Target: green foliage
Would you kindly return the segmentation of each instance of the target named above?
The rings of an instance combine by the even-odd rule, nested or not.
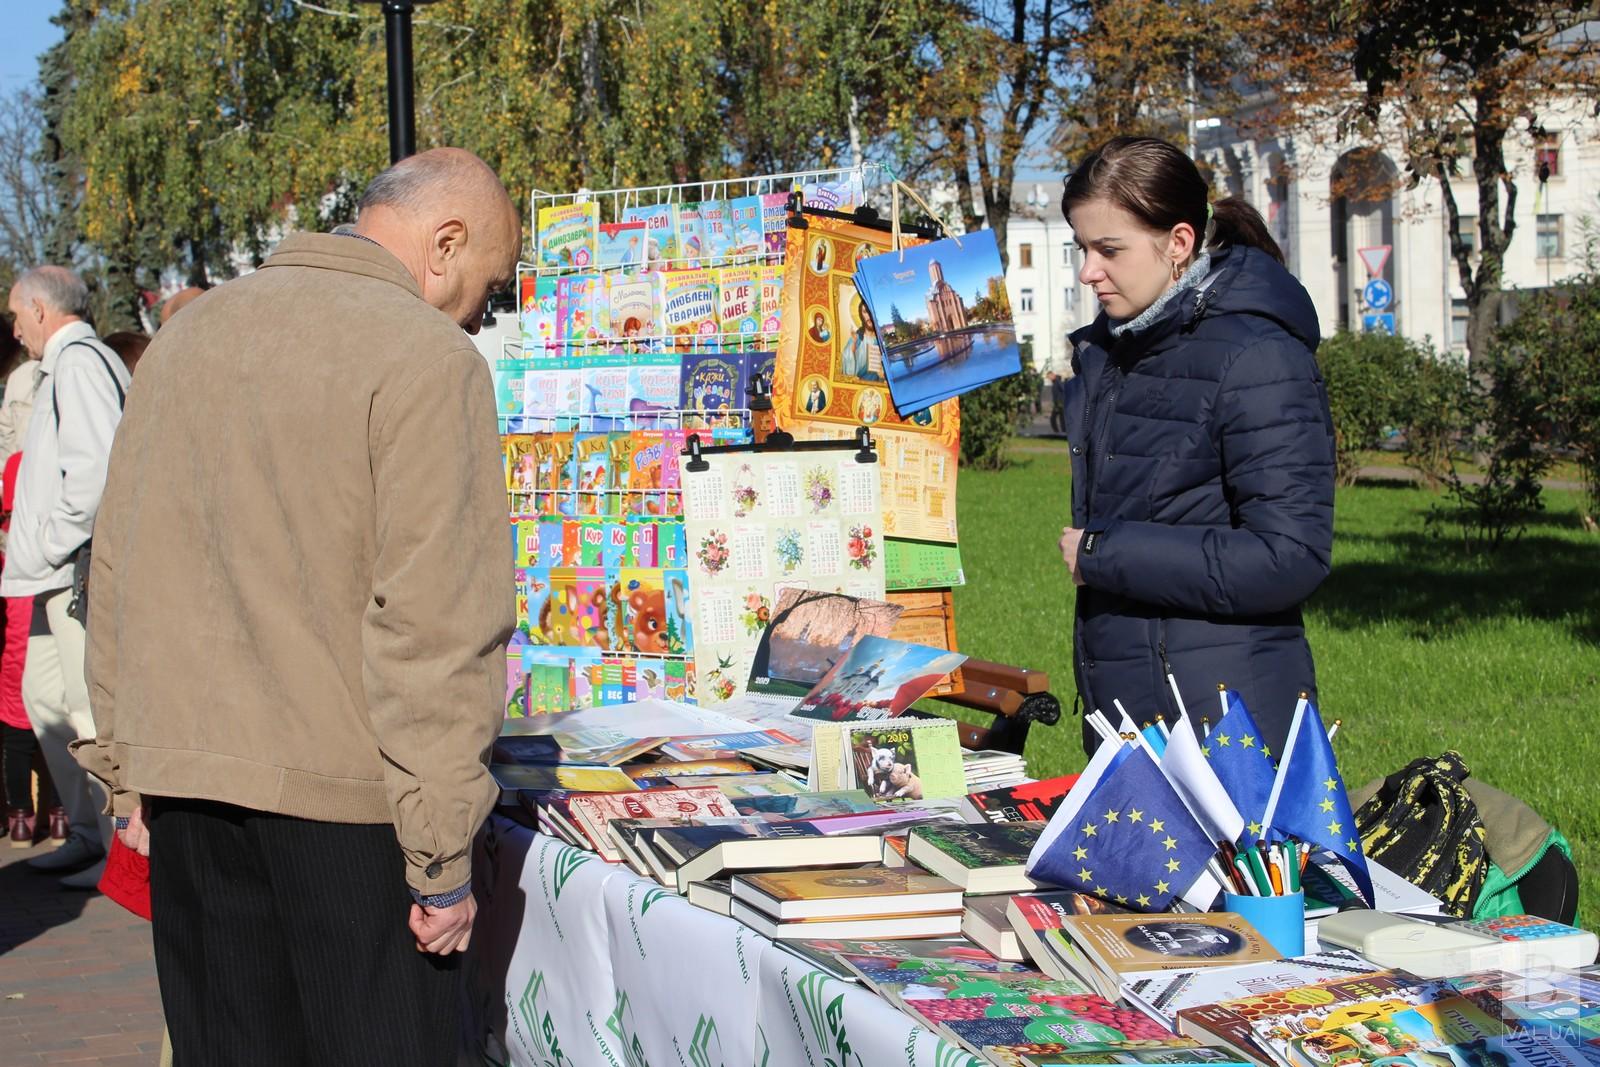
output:
[[[1521,551],[1488,558],[1451,550],[1424,530],[1435,496],[1420,487],[1361,485],[1336,492],[1334,570],[1306,607],[1307,632],[1316,662],[1322,713],[1345,722],[1335,742],[1344,777],[1354,787],[1399,768],[1412,758],[1457,747],[1477,777],[1526,800],[1571,839],[1580,873],[1580,920],[1587,929],[1600,924],[1600,809],[1593,804],[1593,768],[1600,760],[1600,736],[1588,724],[1600,687],[1600,586],[1593,581],[1594,540],[1581,529],[1578,493],[1546,491],[1546,508],[1531,525]],[[1069,455],[1064,444],[1028,438],[1012,443],[1013,464],[1000,473],[963,469],[959,487],[963,563],[969,583],[955,591],[957,628],[963,653],[1046,672],[1065,712],[1058,727],[1032,729],[1027,746],[1030,773],[1039,778],[1078,771],[1085,765],[1079,722],[1074,718],[1071,637],[1074,590],[1055,544],[1070,520]],[[989,723],[991,716],[963,712],[968,721]]]
[[[1359,333],[1343,331],[1321,343],[1316,355],[1325,379],[1335,431],[1337,484],[1353,485],[1360,468],[1360,453],[1376,447],[1395,431],[1411,427],[1414,420],[1426,422],[1431,432],[1444,433],[1430,421],[1439,418],[1440,392],[1450,373],[1427,347],[1397,336],[1375,332]],[[1425,409],[1420,403],[1426,390],[1430,403]],[[1427,411],[1419,420],[1419,409]]]
[[[961,396],[961,466],[987,470],[1001,470],[1009,465],[1008,445],[1011,438],[1024,423],[1034,401],[1042,388],[1042,377],[1032,364],[1031,345],[1022,345],[1022,372],[987,384]]]

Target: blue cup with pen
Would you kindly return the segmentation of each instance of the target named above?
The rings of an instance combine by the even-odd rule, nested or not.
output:
[[[1305,898],[1299,881],[1306,848],[1291,841],[1269,846],[1263,841],[1239,850],[1223,842],[1219,856],[1229,877],[1224,894],[1224,910],[1242,915],[1285,959],[1303,955],[1305,951]]]

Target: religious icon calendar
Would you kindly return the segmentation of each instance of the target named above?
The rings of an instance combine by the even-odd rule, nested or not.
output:
[[[743,693],[755,652],[780,594],[786,588],[817,589],[881,601],[885,593],[882,501],[877,456],[853,440],[794,448],[706,450],[696,461],[685,455],[681,467],[687,564],[692,589],[696,696],[701,705],[715,706]]]

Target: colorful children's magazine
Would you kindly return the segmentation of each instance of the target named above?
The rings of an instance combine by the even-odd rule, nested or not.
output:
[[[678,215],[677,268],[688,270],[698,269],[706,265],[707,251],[707,238],[701,212],[702,205],[698,203],[685,203],[679,208]]]
[[[662,332],[675,340],[713,339],[718,331],[717,285],[710,270],[673,270],[662,273]]]
[[[599,205],[594,203],[553,205],[540,208],[538,214],[538,242],[540,263],[545,266],[581,269],[590,269],[596,265],[599,230]]]
[[[552,275],[524,276],[520,282],[520,321],[524,356],[537,359],[549,355],[559,355],[560,349],[552,344],[556,339],[558,279]]]
[[[730,228],[731,232],[730,255],[737,257],[753,257],[761,254],[765,247],[762,226],[762,196],[751,195],[733,199],[728,202]]]
[[[623,209],[622,220],[644,222],[646,230],[644,268],[651,270],[667,269],[672,266],[678,255],[677,231],[679,223],[678,216],[678,204],[667,203],[647,206],[635,206]]]
[[[646,339],[658,337],[661,333],[658,317],[660,304],[659,291],[659,274],[651,271],[633,275],[612,274],[607,276],[609,321],[612,336],[621,340],[642,342]]]
[[[598,267],[602,270],[638,269],[644,265],[647,235],[646,224],[640,220],[600,224],[599,230]]]
[[[760,332],[762,318],[760,297],[763,268],[755,265],[723,267],[717,273],[720,331],[730,343],[742,336],[754,336]]]
[[[769,257],[782,257],[785,251],[790,193],[770,193],[761,196],[761,224],[765,254]]]

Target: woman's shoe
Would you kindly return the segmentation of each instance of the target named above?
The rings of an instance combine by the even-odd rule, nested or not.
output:
[[[49,834],[46,843],[50,848],[58,847],[68,839],[70,828],[66,812],[63,807],[57,806],[49,809]]]
[[[8,830],[9,843],[11,848],[33,848],[36,821],[34,816],[15,809],[10,812]]]

